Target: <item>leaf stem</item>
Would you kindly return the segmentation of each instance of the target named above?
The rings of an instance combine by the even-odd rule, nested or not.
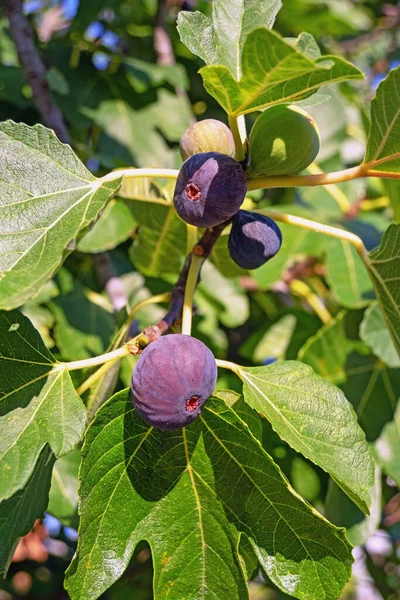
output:
[[[128,168],[126,169],[119,169],[112,171],[106,175],[102,177],[100,181],[104,182],[112,180],[122,176],[128,178],[159,178],[176,179],[180,171],[173,169],[145,168]]]
[[[193,248],[197,243],[198,239],[198,231],[197,227],[189,224],[186,224],[187,237],[186,246],[186,253],[187,255],[191,253]]]
[[[224,368],[234,372],[242,381],[243,379],[241,372],[240,366],[233,362],[219,359],[216,359],[216,361],[217,367]]]
[[[360,165],[355,167],[335,172],[306,175],[273,176],[256,178],[248,180],[248,190],[252,190],[270,188],[279,188],[326,185],[343,182],[358,178],[370,176],[370,172],[365,168],[365,165]],[[384,177],[383,172],[380,177]]]
[[[193,299],[198,280],[201,267],[205,259],[203,256],[197,256],[192,253],[188,276],[185,288],[182,317],[182,334],[191,335],[191,330],[193,306]]]
[[[133,338],[133,340],[131,340],[119,348],[110,352],[94,357],[86,359],[75,361],[63,363],[59,363],[54,366],[54,371],[63,370],[65,369],[69,371],[87,368],[103,364],[104,363],[117,360],[129,354],[129,343],[137,338]]]
[[[94,385],[93,384],[109,370],[112,366],[118,362],[119,358],[116,358],[105,363],[88,378],[77,388],[77,394],[81,395]]]
[[[316,294],[312,292],[311,288],[304,282],[297,279],[293,279],[289,285],[291,292],[305,299],[314,311],[324,324],[326,324],[330,322],[332,318],[331,315],[321,300]]]
[[[235,159],[240,162],[245,159],[245,149],[246,129],[244,115],[240,115],[239,117],[229,116],[229,124],[233,137],[235,145]]]
[[[335,184],[329,184],[324,186],[324,187],[327,192],[335,201],[343,213],[347,213],[351,207],[351,205],[347,197],[341,189]],[[313,175],[318,175],[325,174],[315,162],[312,162],[307,169],[308,172]]]

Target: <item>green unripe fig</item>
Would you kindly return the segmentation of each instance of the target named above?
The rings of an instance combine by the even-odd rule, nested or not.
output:
[[[228,155],[234,158],[235,152],[235,146],[232,134],[229,128],[223,123],[214,119],[206,119],[196,123],[187,129],[180,140],[180,151],[183,162],[193,155],[206,152],[216,152]]]
[[[277,105],[263,111],[255,122],[250,133],[249,144],[249,158],[248,173],[249,177],[287,175],[298,173],[303,170],[313,162],[318,153],[320,145],[320,139],[318,127],[312,117],[304,110],[295,106]]]

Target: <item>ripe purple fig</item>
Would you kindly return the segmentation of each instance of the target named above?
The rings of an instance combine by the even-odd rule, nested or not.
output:
[[[213,354],[200,340],[184,334],[171,334],[162,337],[152,343],[144,350],[136,364],[132,377],[131,388],[134,406],[141,417],[149,424],[159,429],[170,430],[179,429],[189,424],[198,417],[206,401],[213,392],[217,377],[217,367]]]
[[[229,253],[232,258],[241,268],[250,270],[258,268],[278,253],[281,246],[282,240],[282,234],[277,224],[267,216],[242,210],[240,210],[233,218],[231,231],[229,235],[228,244]]]
[[[210,151],[217,152],[234,157],[235,153],[235,146],[233,137],[229,128],[222,122],[215,119],[205,119],[194,124],[185,131],[180,141],[180,152],[183,161],[187,160],[192,155]]]
[[[212,227],[221,223],[232,217],[239,209],[244,199],[246,192],[246,177],[241,165],[231,157],[217,152],[207,152],[193,155],[183,164],[177,179],[174,195],[174,203],[176,211],[185,222],[200,227]]]

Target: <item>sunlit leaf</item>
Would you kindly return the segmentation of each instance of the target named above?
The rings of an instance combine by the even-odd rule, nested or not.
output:
[[[149,427],[136,416],[128,390],[115,395],[100,411],[88,431],[83,451],[80,494],[81,500],[80,540],[75,558],[67,574],[67,588],[72,600],[94,600],[123,573],[138,542],[144,539],[151,545],[154,567],[154,598],[177,600],[182,598],[211,597],[244,600],[249,597],[246,582],[237,551],[240,532],[248,535],[260,562],[270,578],[283,590],[299,598],[318,600],[322,597],[332,600],[338,598],[349,575],[351,560],[350,548],[342,532],[331,525],[291,490],[286,479],[247,428],[224,402],[216,398],[209,400],[200,419],[186,429],[168,433]]]
[[[120,179],[105,182],[94,177],[82,164],[69,146],[60,143],[53,132],[40,125],[32,127],[8,121],[0,124],[0,190],[1,194],[0,213],[0,308],[8,309],[15,308],[37,293],[50,278],[61,264],[66,255],[74,248],[78,234],[92,222],[119,187]]]
[[[0,429],[2,433],[0,440],[0,499],[8,499],[27,484],[43,449],[47,444],[57,457],[67,453],[78,443],[83,433],[86,415],[84,407],[72,384],[68,371],[63,368],[54,369],[55,361],[28,319],[17,311],[0,313],[0,360],[2,372],[0,394]]]
[[[313,60],[302,54],[294,47],[266,28],[255,29],[248,35],[243,49],[242,60],[242,76],[238,82],[226,66],[206,66],[200,70],[206,90],[214,97],[229,115],[236,116],[260,110],[277,103],[295,102],[312,95],[321,87],[328,84],[362,77],[361,72],[348,62],[334,56],[323,56]]]
[[[353,409],[341,390],[314,373],[310,366],[294,361],[276,362],[268,367],[238,367],[238,372],[244,383],[243,392],[245,401],[267,418],[278,435],[297,451],[325,470],[364,512],[368,512],[370,504],[369,489],[373,484],[373,460],[363,432],[359,426]]]
[[[256,0],[214,0],[212,7],[212,23],[203,13],[182,11],[178,15],[177,28],[183,43],[195,54],[204,60],[207,65],[215,64],[220,65],[225,65],[236,79],[240,79],[241,71],[241,63],[240,59],[246,39],[249,33],[260,26],[272,27],[277,13],[282,5],[281,0],[270,0],[266,2],[260,2]]]

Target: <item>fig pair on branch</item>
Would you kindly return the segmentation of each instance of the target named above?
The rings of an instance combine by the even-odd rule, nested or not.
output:
[[[303,170],[314,160],[319,150],[319,133],[313,118],[300,108],[278,105],[265,110],[257,119],[251,131],[249,141],[249,155],[243,163],[234,160],[235,145],[231,130],[221,122],[211,119],[197,123],[188,129],[182,137],[180,147],[183,163],[177,179],[174,195],[174,206],[179,216],[188,224],[205,229],[231,225],[228,241],[229,252],[234,262],[244,269],[258,268],[277,254],[281,246],[282,236],[278,225],[269,217],[240,209],[247,191],[247,179],[261,176],[291,175]],[[214,356],[202,342],[190,336],[182,334],[171,334],[159,338],[144,349],[136,365],[132,378],[132,394],[135,407],[145,421],[161,429],[178,429],[191,423],[200,413],[202,408],[214,389],[217,377],[217,368]]]

